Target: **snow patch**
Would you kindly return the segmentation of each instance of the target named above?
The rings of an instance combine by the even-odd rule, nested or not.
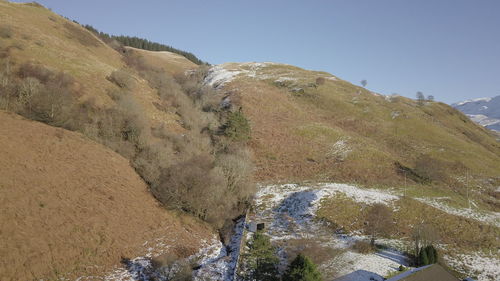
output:
[[[322,247],[337,249],[341,252],[332,259],[321,264],[321,270],[336,276],[328,276],[328,278],[336,277],[358,271],[354,276],[358,276],[362,270],[372,271],[371,276],[384,275],[389,271],[397,270],[400,264],[408,265],[406,257],[400,252],[394,249],[388,249],[372,254],[360,254],[351,250],[353,244],[360,240],[368,240],[368,238],[360,235],[352,236],[332,233],[325,223],[315,220],[316,213],[321,204],[321,200],[341,193],[358,202],[369,204],[381,203],[388,204],[399,197],[383,191],[364,189],[349,185],[332,183],[326,183],[313,186],[303,186],[292,184],[262,186],[256,195],[255,202],[257,209],[254,220],[266,223],[266,233],[270,236],[272,241],[284,246],[279,251],[282,260],[281,268],[286,265],[286,249],[288,242],[298,239],[304,239],[313,241]]]
[[[465,101],[459,102],[453,105],[460,106],[468,103],[477,102],[483,102],[481,101],[488,102],[489,102],[493,99],[490,97],[486,97],[482,98],[479,98],[467,100]]]
[[[352,150],[348,144],[348,139],[341,139],[334,143],[327,154],[327,157],[333,157],[337,160],[340,161],[344,161],[347,157],[352,151]]]
[[[217,65],[210,68],[206,78],[205,77],[204,84],[209,85],[217,89],[222,87],[227,83],[231,82],[235,77],[244,72],[242,71],[234,70],[230,70],[225,68],[224,65]]]
[[[482,126],[489,126],[497,124],[500,124],[500,119],[490,118],[484,115],[480,114],[467,114],[467,115],[470,119],[476,123],[480,124]]]
[[[460,272],[466,274],[470,274],[470,270],[466,270],[469,268],[473,270],[473,274],[476,275],[478,281],[499,280],[497,279],[500,275],[500,260],[497,258],[484,256],[477,253],[466,255],[464,254],[458,255],[453,258],[446,256],[445,258],[449,264],[451,266]]]
[[[417,200],[452,215],[460,216],[471,219],[475,220],[499,227],[500,227],[500,213],[496,212],[490,212],[482,211],[484,212],[479,212],[473,209],[459,208],[452,207],[445,204],[439,201],[439,196],[434,198],[414,198]]]

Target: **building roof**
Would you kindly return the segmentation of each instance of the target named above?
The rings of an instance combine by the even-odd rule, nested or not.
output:
[[[392,278],[391,278],[386,281],[460,281],[458,279],[438,264],[430,265],[410,270]]]

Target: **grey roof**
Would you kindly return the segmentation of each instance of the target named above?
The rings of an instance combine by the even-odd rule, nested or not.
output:
[[[429,265],[422,267],[413,269],[391,278],[386,281],[460,281],[458,279],[438,264]]]

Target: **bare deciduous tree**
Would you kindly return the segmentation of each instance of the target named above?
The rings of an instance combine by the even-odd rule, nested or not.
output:
[[[425,223],[421,223],[414,226],[412,233],[412,238],[414,242],[414,254],[416,258],[418,258],[420,249],[427,246],[432,245],[439,241],[439,235],[436,229],[432,225]]]
[[[375,243],[375,239],[380,236],[386,236],[391,234],[394,227],[392,211],[388,207],[383,204],[374,204],[370,209],[366,219],[365,230],[371,237],[371,241],[372,247]]]
[[[419,90],[416,94],[417,101],[419,105],[423,105],[425,100],[425,98],[424,94],[420,91]]]

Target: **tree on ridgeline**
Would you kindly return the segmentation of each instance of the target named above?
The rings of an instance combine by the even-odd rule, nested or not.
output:
[[[424,94],[420,91],[419,90],[416,94],[417,101],[418,105],[423,105],[425,100],[425,98]]]

